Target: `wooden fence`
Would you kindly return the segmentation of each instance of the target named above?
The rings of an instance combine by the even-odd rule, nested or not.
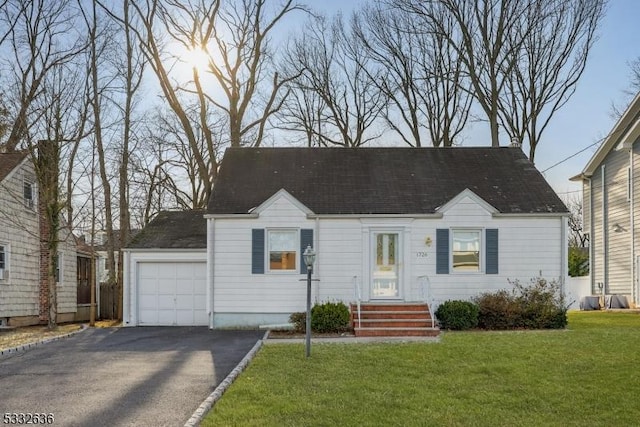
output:
[[[117,319],[117,308],[118,306],[117,301],[118,293],[116,284],[100,283],[100,319]]]

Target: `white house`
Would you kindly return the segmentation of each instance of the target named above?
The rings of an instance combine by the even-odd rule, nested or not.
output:
[[[41,266],[40,227],[41,222],[39,213],[37,184],[34,169],[27,152],[0,153],[0,326],[18,326],[42,323],[48,318],[47,303],[48,285]],[[68,230],[62,230],[59,234],[57,284],[58,322],[75,321],[77,289],[77,264],[75,239]]]
[[[225,154],[206,214],[206,237],[201,235],[199,247],[188,247],[164,238],[154,242],[153,236],[164,232],[176,236],[179,232],[155,226],[138,234],[139,244],[126,248],[125,323],[129,325],[158,324],[202,324],[214,328],[248,326],[287,322],[291,312],[304,311],[306,304],[306,271],[301,254],[309,244],[317,254],[313,275],[313,299],[318,302],[331,301],[394,304],[429,301],[432,306],[448,299],[469,299],[481,293],[510,287],[509,280],[527,281],[537,276],[564,281],[567,275],[567,208],[519,148],[499,148],[370,148],[366,149],[310,148],[254,148],[228,149]],[[181,220],[172,226],[190,231],[189,221]],[[192,315],[181,317],[187,307]]]

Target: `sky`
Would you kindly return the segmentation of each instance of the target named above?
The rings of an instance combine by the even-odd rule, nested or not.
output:
[[[613,102],[617,105],[624,104],[626,97],[623,91],[628,88],[630,75],[629,63],[640,56],[640,27],[637,22],[637,18],[640,14],[640,0],[609,0],[606,14],[598,31],[599,37],[591,51],[585,70],[572,97],[564,107],[555,114],[536,151],[536,167],[543,172],[546,179],[561,197],[579,196],[581,184],[570,182],[569,178],[580,173],[597,148],[597,145],[581,154],[548,170],[553,165],[602,139],[611,130],[615,123],[612,113]],[[331,14],[340,10],[346,15],[367,0],[324,0],[310,3],[315,9]],[[463,141],[463,146],[490,146],[489,128],[480,124],[475,126]]]

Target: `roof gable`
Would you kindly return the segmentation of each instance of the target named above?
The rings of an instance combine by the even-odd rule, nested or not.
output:
[[[22,163],[27,160],[27,152],[16,152],[12,153],[0,153],[0,182],[2,181],[14,170]]]
[[[208,207],[208,213],[213,215],[246,214],[282,189],[314,213],[320,215],[396,215],[432,214],[467,188],[501,213],[566,213],[566,207],[521,150],[515,148],[457,147],[446,148],[230,148],[225,153]]]
[[[497,209],[485,201],[480,197],[472,191],[467,188],[460,193],[444,205],[436,209],[440,213],[445,213],[457,205],[466,198],[470,199],[476,204],[489,213],[492,214],[498,213]]]
[[[608,135],[595,153],[590,159],[580,175],[574,176],[571,180],[591,177],[595,171],[613,149],[618,149],[629,148],[637,139],[640,134],[640,91],[632,101],[622,115],[618,120]]]
[[[284,189],[280,189],[274,194],[256,208],[249,209],[249,213],[261,214],[263,212],[269,209],[273,204],[282,199],[286,200],[293,205],[298,209],[304,214],[308,215],[313,214],[313,212],[288,192]]]

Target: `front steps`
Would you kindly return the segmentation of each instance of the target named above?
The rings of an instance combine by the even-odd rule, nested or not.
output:
[[[432,315],[426,303],[392,303],[377,302],[373,303],[360,303],[360,323],[358,317],[358,309],[356,304],[351,304],[351,321],[356,337],[413,336],[426,336],[431,337],[438,336],[440,331],[438,327],[432,323]]]

